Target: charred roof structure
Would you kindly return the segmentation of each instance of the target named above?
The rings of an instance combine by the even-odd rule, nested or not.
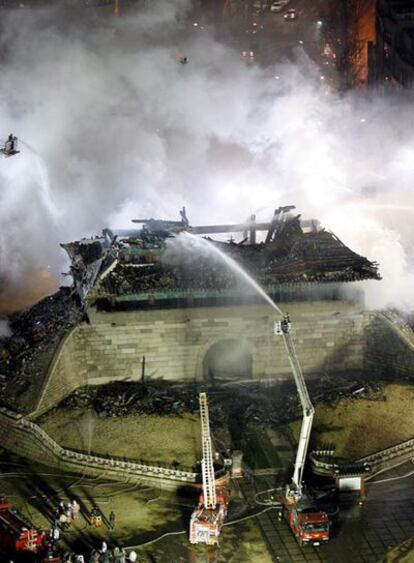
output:
[[[71,269],[75,287],[80,297],[102,309],[196,306],[239,301],[248,297],[248,289],[224,262],[208,253],[181,250],[177,255],[171,238],[183,231],[196,234],[232,233],[229,243],[208,238],[209,242],[244,268],[270,295],[282,301],[288,293],[301,287],[310,283],[343,282],[380,278],[377,264],[353,252],[332,233],[322,228],[317,221],[303,221],[300,216],[292,213],[294,206],[278,207],[270,223],[256,223],[254,215],[246,224],[190,227],[184,208],[181,212],[181,221],[145,220],[133,220],[143,225],[140,230],[115,233],[107,230],[99,237],[62,245],[68,252],[72,262]],[[241,234],[241,239],[238,243],[232,238]],[[261,242],[257,242],[259,233],[263,233]]]

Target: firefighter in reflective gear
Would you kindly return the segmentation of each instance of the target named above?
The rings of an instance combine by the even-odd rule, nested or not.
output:
[[[100,510],[96,507],[94,507],[91,512],[89,518],[89,522],[91,526],[96,527],[100,527],[102,524],[102,514]]]

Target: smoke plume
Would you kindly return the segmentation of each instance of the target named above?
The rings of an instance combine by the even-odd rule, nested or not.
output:
[[[391,98],[358,94],[339,95],[325,86],[316,67],[299,46],[295,60],[271,68],[247,67],[240,52],[217,42],[209,26],[193,26],[187,17],[190,6],[186,0],[156,0],[116,18],[96,8],[19,9],[3,13],[0,36],[2,79],[0,86],[1,137],[14,132],[23,142],[20,155],[0,161],[0,288],[4,298],[17,283],[29,287],[33,272],[50,271],[58,280],[67,263],[58,243],[97,233],[104,227],[128,227],[131,217],[177,218],[179,208],[186,204],[191,224],[243,220],[256,209],[262,208],[261,219],[269,218],[275,206],[294,203],[304,216],[318,218],[354,250],[380,263],[384,281],[371,284],[367,293],[370,307],[411,306],[413,250],[411,222],[414,208],[414,133],[411,125],[412,105],[411,95],[394,94]],[[179,58],[187,55],[189,64],[180,64]]]

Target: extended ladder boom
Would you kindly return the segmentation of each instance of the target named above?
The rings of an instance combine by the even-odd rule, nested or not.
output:
[[[295,347],[290,335],[290,322],[285,324],[281,332],[293,373],[303,412],[303,418],[300,433],[298,446],[292,480],[293,484],[293,494],[299,498],[301,495],[302,481],[304,468],[312,426],[314,414],[314,408],[311,402],[305,381],[296,353]]]
[[[292,369],[302,408],[303,414],[302,425],[300,431],[298,449],[296,453],[295,467],[292,478],[293,484],[300,496],[302,485],[302,480],[306,457],[308,450],[309,440],[312,428],[313,417],[316,412],[312,405],[303,375],[296,353],[295,347],[289,333],[283,333],[283,339]]]
[[[206,393],[200,393],[199,398],[201,425],[202,449],[203,454],[202,463],[202,473],[203,487],[204,505],[205,507],[215,509],[217,502],[216,496],[215,479],[212,450],[209,421],[208,405]]]

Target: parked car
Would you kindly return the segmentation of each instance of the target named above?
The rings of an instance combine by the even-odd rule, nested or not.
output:
[[[296,10],[292,8],[291,7],[284,15],[284,19],[287,21],[295,20],[297,17]]]
[[[244,59],[245,59],[248,64],[253,64],[255,60],[255,54],[253,50],[245,50],[241,52]]]
[[[272,3],[270,7],[270,12],[275,12],[273,13],[281,12],[288,2],[290,0],[279,0],[272,2]]]

